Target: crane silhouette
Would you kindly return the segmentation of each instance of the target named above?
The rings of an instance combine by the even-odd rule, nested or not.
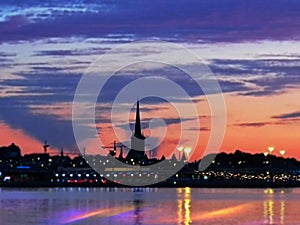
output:
[[[117,144],[115,140],[113,143],[113,146],[102,146],[103,149],[113,149],[109,151],[109,154],[113,156],[115,156],[117,152],[117,148],[120,148],[120,155],[122,158],[123,152],[123,144]]]
[[[47,143],[47,142],[45,139],[44,144],[43,146],[45,155],[47,153],[47,149],[51,146],[48,144]]]

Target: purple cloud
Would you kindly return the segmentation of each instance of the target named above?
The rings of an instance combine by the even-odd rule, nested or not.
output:
[[[110,48],[103,48],[99,47],[99,48],[78,49],[72,50],[47,50],[39,51],[33,56],[52,56],[56,57],[69,56],[79,56],[94,55],[92,54],[99,55],[103,54],[106,52],[110,50]]]
[[[147,38],[156,38],[178,42],[212,43],[217,42],[241,42],[267,40],[300,40],[300,30],[297,25],[300,20],[300,1],[291,0],[288,4],[284,1],[264,1],[256,0],[250,1],[232,0],[216,1],[211,0],[195,1],[188,1],[184,0],[172,1],[117,1],[106,0],[101,2],[95,0],[85,1],[80,0],[73,4],[63,0],[61,1],[48,1],[44,3],[40,1],[0,1],[0,43],[42,40],[43,44],[48,45],[49,49],[41,48],[31,55],[37,62],[25,63],[13,60],[17,53],[0,51],[0,67],[14,67],[27,68],[16,74],[23,78],[0,81],[0,85],[13,87],[17,89],[14,96],[5,96],[0,99],[1,108],[0,117],[14,128],[22,128],[35,137],[41,140],[54,135],[52,141],[58,144],[74,144],[70,121],[62,121],[50,115],[34,115],[28,106],[29,104],[42,105],[64,102],[71,102],[77,85],[82,74],[64,71],[66,69],[75,70],[85,68],[90,62],[81,60],[80,56],[98,55],[104,53],[110,49],[101,46],[102,42],[109,42],[120,43]],[[224,92],[238,92],[242,95],[261,96],[270,95],[282,92],[284,88],[294,85],[300,84],[299,64],[300,60],[298,55],[285,56],[286,59],[268,59],[269,55],[262,55],[254,60],[213,60],[210,67],[219,79],[220,85]],[[137,77],[157,74],[173,80],[184,88],[192,98],[203,94],[201,90],[182,73],[173,69],[163,69],[154,71],[140,71],[135,74],[129,74],[117,73],[107,84],[103,93],[99,97],[102,102],[112,102],[121,89]],[[72,44],[73,39],[69,37],[75,37],[86,43],[100,44],[96,48],[77,49],[57,50],[51,48],[56,44]],[[280,121],[272,123],[264,122],[244,123],[236,124],[242,127],[261,127],[266,125],[280,123]],[[298,112],[273,116],[272,119],[298,119],[300,115]],[[74,62],[67,65],[58,62],[60,57],[78,56],[78,62]],[[163,103],[158,99],[147,99],[144,104]],[[173,124],[180,123],[179,119],[167,119],[166,124]],[[257,89],[249,89],[246,82],[257,85]],[[58,58],[56,62],[45,63],[44,60]],[[103,118],[97,118],[97,122],[108,122]],[[262,77],[250,78],[259,73]],[[65,134],[65,140],[61,140],[61,135]],[[268,74],[276,74],[271,79]],[[32,94],[24,97],[20,94]],[[152,109],[145,107],[145,111]],[[175,101],[185,101],[180,99]]]
[[[210,131],[211,129],[207,127],[200,127],[200,129],[198,128],[189,128],[185,130],[194,131]]]
[[[280,125],[285,123],[282,121],[277,121],[275,122],[248,122],[235,124],[235,126],[244,127],[255,127],[257,128],[270,125]]]
[[[250,84],[254,84],[258,87],[255,89],[240,89],[239,95],[252,96],[262,96],[278,94],[284,92],[284,88],[291,87],[295,85],[300,84],[300,66],[299,68],[300,59],[295,58],[289,59],[269,59],[263,58],[265,59],[241,60],[223,60],[219,59],[211,60],[210,67],[214,74],[218,76],[227,76],[231,78],[236,77],[239,82],[229,81],[229,89],[234,90],[234,83],[238,88],[238,85],[242,87],[247,83]]]
[[[291,112],[293,113],[279,114],[281,115],[272,116],[273,119],[300,119],[300,112]]]
[[[261,127],[271,124],[268,122],[252,122],[248,123],[240,123],[235,125],[235,126],[246,127]]]
[[[88,5],[83,2],[73,5],[68,3],[69,10],[58,10],[65,7],[66,1],[51,2],[49,9],[50,13],[35,13],[28,14],[18,11],[13,13],[2,11],[6,16],[0,24],[0,42],[27,40],[33,40],[52,37],[69,37],[73,36],[88,37],[109,37],[111,41],[115,38],[110,34],[117,34],[121,35],[115,40],[120,40],[123,35],[131,34],[137,39],[153,37],[178,41],[199,42],[237,42],[263,40],[299,40],[300,34],[298,27],[300,5],[299,1],[289,1],[288,5],[285,1],[236,1],[222,1],[187,1],[183,0],[162,2],[155,0],[134,2],[128,1],[105,1],[100,6],[98,1],[89,1]],[[32,4],[28,3],[34,12],[48,5],[36,2]],[[55,6],[57,10],[50,10]],[[14,7],[14,4],[7,7]]]

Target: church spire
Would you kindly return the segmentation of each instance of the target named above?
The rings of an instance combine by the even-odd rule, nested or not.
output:
[[[136,116],[135,123],[135,127],[134,136],[138,138],[142,137],[143,135],[142,136],[141,125],[140,113],[139,104],[139,100],[137,100]]]
[[[142,135],[141,124],[140,111],[139,104],[139,100],[137,100],[136,109],[135,128],[134,132],[131,138],[131,148],[126,157],[127,160],[131,163],[139,164],[140,165],[146,162],[147,160],[148,159],[146,154],[145,153],[145,138],[143,134]]]

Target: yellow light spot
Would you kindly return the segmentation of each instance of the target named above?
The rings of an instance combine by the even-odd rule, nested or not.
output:
[[[268,146],[268,150],[271,154],[275,149],[275,148],[271,146],[269,148]]]

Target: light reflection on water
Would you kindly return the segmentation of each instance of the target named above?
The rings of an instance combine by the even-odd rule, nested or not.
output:
[[[190,225],[192,221],[191,220],[191,208],[190,210],[191,204],[191,189],[188,187],[184,188],[178,188],[177,191],[177,207],[178,205],[177,213],[178,217],[177,221],[178,225],[184,224],[185,225]]]
[[[285,208],[286,206],[285,191],[283,190],[278,191],[276,195],[273,189],[266,189],[264,192],[269,198],[263,202],[264,206],[264,224],[275,224],[273,223],[280,224],[285,224],[285,213],[286,215]],[[277,197],[281,198],[277,200],[275,199],[274,201],[274,198],[279,198]]]
[[[92,225],[107,224],[142,225],[159,225],[163,224],[176,225],[211,224],[242,224],[246,225],[296,224],[300,224],[300,216],[298,212],[298,207],[300,203],[300,189],[206,189],[184,188],[172,189],[164,188],[160,189],[150,188],[97,188],[43,188],[39,189],[0,189],[0,218],[1,224],[18,225],[50,224],[69,225],[76,225],[87,224]]]

